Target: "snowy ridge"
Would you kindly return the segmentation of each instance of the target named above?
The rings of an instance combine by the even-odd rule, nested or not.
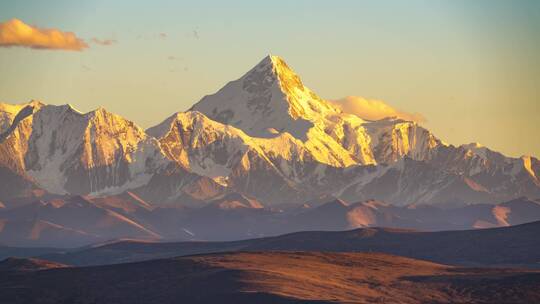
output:
[[[148,182],[147,158],[158,156],[154,163],[164,162],[159,157],[159,148],[156,140],[147,136],[144,131],[131,122],[100,108],[85,114],[79,112],[69,105],[57,106],[43,105],[22,121],[14,122],[13,130],[2,144],[18,143],[16,150],[20,165],[39,185],[49,192],[61,194],[70,193],[90,193],[120,186],[119,191],[124,191],[121,187],[124,183],[140,186]]]
[[[203,113],[212,119],[234,126],[255,137],[274,137],[278,134],[289,133],[295,138],[301,140],[318,161],[332,166],[345,167],[357,164],[372,164],[393,162],[406,155],[419,160],[442,142],[434,137],[430,132],[420,127],[414,122],[392,119],[375,122],[367,122],[356,116],[343,113],[329,102],[324,100],[303,85],[300,79],[280,57],[268,56],[241,78],[230,83],[216,93],[205,97],[191,108]]]

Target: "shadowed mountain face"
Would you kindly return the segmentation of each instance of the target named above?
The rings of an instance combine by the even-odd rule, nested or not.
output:
[[[411,205],[403,207],[395,206],[385,202],[373,200],[350,204],[346,204],[339,200],[334,200],[321,205],[306,209],[298,213],[295,219],[290,221],[298,225],[296,231],[309,230],[342,230],[359,227],[393,227],[431,231],[444,230],[461,230],[475,228],[486,228],[516,225],[540,220],[540,201],[526,198],[519,198],[514,200],[495,205],[487,204],[478,204],[446,209],[425,205]]]
[[[420,232],[408,230],[377,228],[365,228],[348,231],[324,232],[317,231],[296,233],[273,237],[231,242],[198,242],[154,243],[131,241],[124,241],[75,250],[65,253],[57,253],[42,255],[45,259],[73,265],[95,265],[128,262],[195,254],[232,251],[305,251],[344,252],[379,252],[432,261],[446,264],[472,266],[480,265],[487,266],[522,266],[536,268],[540,267],[540,242],[538,238],[540,231],[540,221],[516,226],[476,230],[433,232]]]
[[[180,300],[188,303],[378,303],[532,303],[540,301],[540,272],[506,269],[460,268],[389,255],[368,253],[266,252],[228,253],[185,257],[150,261],[140,263],[78,268],[65,268],[22,272],[0,271],[0,302],[7,303],[176,303]]]
[[[113,204],[107,208],[102,208],[99,203],[95,203],[87,198],[79,196],[62,199],[54,199],[48,202],[38,201],[15,208],[4,210],[0,216],[0,242],[16,246],[81,246],[111,238],[134,237],[144,239],[156,239],[160,236],[126,216],[127,212]],[[146,209],[141,208],[141,214]],[[138,205],[132,205],[134,209]]]

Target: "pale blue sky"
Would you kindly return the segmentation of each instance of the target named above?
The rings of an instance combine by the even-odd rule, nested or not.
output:
[[[38,50],[19,48],[0,48],[0,101],[19,102],[35,99],[54,104],[71,103],[81,110],[88,111],[101,105],[146,127],[156,124],[174,112],[187,109],[203,96],[214,92],[227,82],[239,77],[269,53],[281,56],[300,74],[305,84],[324,98],[334,99],[350,95],[381,99],[402,110],[421,113],[429,120],[423,124],[443,140],[455,144],[476,141],[513,156],[525,154],[540,155],[540,1],[454,0],[364,1],[114,1],[0,1],[0,23],[15,17],[35,26],[71,31],[86,40],[96,37],[103,39],[115,39],[119,42],[110,46],[94,45],[81,52]]]

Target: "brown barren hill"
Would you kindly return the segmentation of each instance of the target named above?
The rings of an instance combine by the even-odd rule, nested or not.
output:
[[[21,273],[0,272],[0,303],[536,303],[540,302],[540,273],[532,270],[469,268],[455,267],[391,255],[370,253],[269,252],[238,252],[191,256],[126,264],[88,267],[55,269]]]

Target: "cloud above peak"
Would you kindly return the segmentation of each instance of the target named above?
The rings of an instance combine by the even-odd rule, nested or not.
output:
[[[88,48],[88,44],[82,39],[78,37],[72,32],[66,32],[56,29],[49,29],[41,28],[29,25],[18,19],[12,19],[0,24],[0,47],[23,47],[35,49],[65,50],[70,51],[81,51],[84,49]]]
[[[397,117],[405,120],[419,122],[425,122],[426,120],[422,114],[418,113],[411,113],[399,110],[380,100],[363,98],[358,96],[350,96],[336,100],[328,100],[333,104],[340,108],[343,112],[355,115],[367,120],[377,120],[389,117]]]

